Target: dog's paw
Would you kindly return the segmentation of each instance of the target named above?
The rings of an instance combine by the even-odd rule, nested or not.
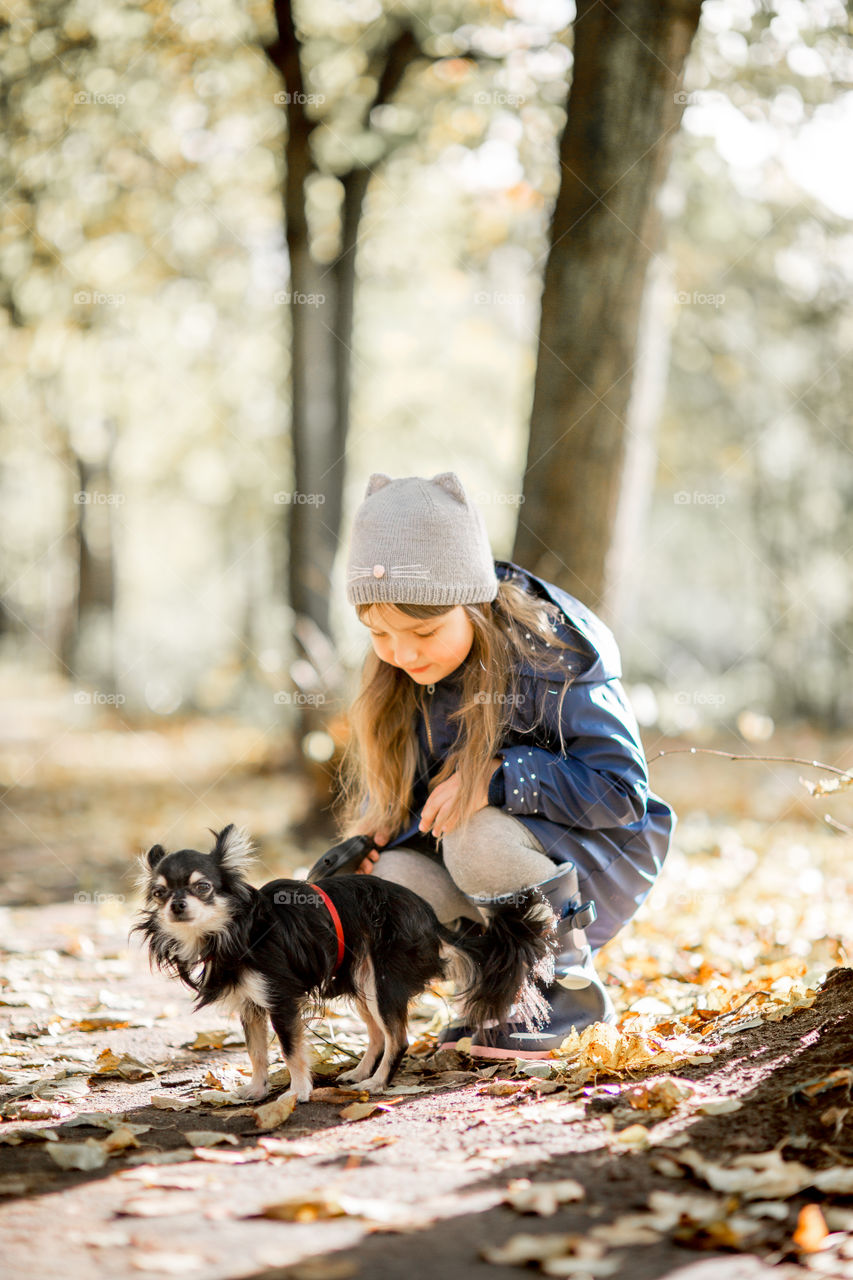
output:
[[[293,1088],[288,1090],[285,1096],[290,1097],[295,1097],[297,1102],[308,1102],[311,1096],[313,1085],[310,1083],[299,1089]]]
[[[249,1101],[258,1102],[268,1095],[269,1089],[268,1083],[264,1082],[261,1086],[249,1083],[238,1087],[235,1092],[240,1098]]]
[[[387,1080],[374,1077],[370,1077],[359,1083],[359,1088],[371,1094],[383,1092],[388,1086]]]
[[[358,1083],[359,1067],[355,1067],[339,1074],[336,1078],[336,1083]]]

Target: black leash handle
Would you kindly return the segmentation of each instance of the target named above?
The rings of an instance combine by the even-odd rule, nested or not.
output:
[[[363,860],[367,853],[373,846],[373,838],[365,835],[356,835],[330,849],[319,858],[308,871],[306,879],[311,881],[339,874],[352,873]]]

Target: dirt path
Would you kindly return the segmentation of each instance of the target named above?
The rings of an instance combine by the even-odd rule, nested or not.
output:
[[[849,1110],[853,1043],[853,969],[835,969],[810,1006],[734,1034],[707,1060],[619,1076],[542,1063],[534,1076],[513,1073],[514,1063],[474,1071],[472,1061],[454,1053],[431,1054],[426,1032],[379,1108],[361,1120],[341,1118],[349,1098],[300,1104],[279,1129],[263,1134],[247,1107],[215,1107],[198,1102],[206,1080],[228,1088],[247,1062],[235,1033],[223,1048],[189,1049],[199,1032],[219,1029],[214,1015],[191,1015],[189,1000],[175,984],[149,974],[142,955],[126,948],[127,915],[79,903],[5,911],[0,1014],[0,1194],[0,1249],[8,1279],[66,1280],[104,1274],[186,1275],[200,1279],[288,1275],[314,1280],[352,1276],[511,1277],[522,1271],[481,1255],[519,1235],[569,1234],[545,1274],[691,1280],[746,1280],[767,1274],[853,1276],[853,1111]],[[519,1179],[562,1184],[557,1195],[574,1195],[549,1216],[505,1203],[506,1194],[524,1195]],[[708,1187],[720,1175],[705,1166],[775,1149],[763,1172],[734,1171],[745,1185],[731,1195]],[[343,1048],[361,1043],[357,1024],[344,1015],[320,1025]],[[87,1170],[61,1168],[50,1151],[61,1152],[103,1164]],[[846,1195],[808,1185],[819,1169],[831,1169]],[[432,997],[419,1006],[415,1027],[423,1031],[440,1002]],[[152,1094],[190,1104],[179,1112],[151,1105]],[[319,1062],[315,1082],[320,1089],[332,1086],[331,1064]],[[231,1136],[216,1146],[199,1146],[198,1130]],[[109,1062],[139,1080],[101,1074]],[[782,1187],[780,1176],[793,1173],[802,1189]],[[639,1079],[658,1090],[636,1093]]]

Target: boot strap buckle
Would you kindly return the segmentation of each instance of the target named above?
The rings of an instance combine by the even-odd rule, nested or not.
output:
[[[570,904],[562,918],[574,929],[586,929],[597,919],[597,913],[594,901],[588,900],[573,908]]]

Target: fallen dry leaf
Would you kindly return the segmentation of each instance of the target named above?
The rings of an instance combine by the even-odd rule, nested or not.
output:
[[[14,1101],[4,1106],[4,1118],[18,1120],[34,1120],[61,1119],[72,1116],[72,1112],[70,1107],[57,1102],[50,1102],[39,1099],[24,1101]]]
[[[126,1080],[137,1080],[153,1076],[157,1073],[148,1065],[128,1054],[116,1055],[110,1048],[106,1048],[98,1055],[92,1075],[103,1076],[112,1076],[116,1075]]]
[[[192,1147],[181,1147],[163,1151],[156,1151],[146,1150],[130,1155],[127,1159],[129,1165],[139,1165],[145,1167],[159,1165],[167,1165],[189,1161],[196,1158]]]
[[[595,1276],[611,1274],[621,1266],[621,1258],[605,1258],[605,1247],[600,1241],[575,1233],[538,1235],[520,1234],[512,1236],[503,1246],[481,1248],[480,1255],[485,1261],[498,1265],[526,1265],[532,1262],[538,1262],[543,1273],[554,1276],[567,1276],[578,1273]]]
[[[152,1093],[150,1096],[150,1102],[152,1106],[159,1109],[180,1111],[193,1109],[196,1105],[193,1099],[184,1099],[165,1093]]]
[[[679,1243],[696,1249],[719,1250],[742,1250],[746,1245],[748,1240],[760,1230],[759,1225],[753,1220],[739,1216],[723,1217],[704,1224],[685,1222],[678,1225],[673,1232],[673,1238]]]
[[[371,1102],[354,1102],[344,1108],[338,1113],[341,1118],[348,1121],[355,1121],[363,1119],[371,1115],[378,1110],[386,1108],[380,1108],[380,1104]]]
[[[28,1128],[30,1129],[10,1130],[0,1136],[0,1144],[15,1146],[30,1143],[59,1141],[59,1134],[53,1129],[46,1129]]]
[[[100,1141],[104,1149],[108,1154],[118,1153],[131,1147],[137,1148],[141,1145],[138,1141],[132,1126],[124,1125],[112,1129],[107,1138]]]
[[[593,1227],[589,1233],[591,1237],[602,1242],[610,1248],[636,1245],[653,1244],[659,1241],[662,1233],[651,1225],[648,1214],[640,1214],[625,1215],[608,1224],[600,1224]]]
[[[439,1071],[435,1078],[436,1082],[449,1085],[467,1083],[482,1078],[481,1074],[475,1071],[470,1071],[458,1069],[448,1070]],[[428,1084],[421,1087],[426,1088],[430,1087]]]
[[[576,1233],[568,1233],[533,1235],[521,1233],[512,1236],[501,1246],[486,1246],[480,1250],[480,1256],[488,1262],[498,1265],[525,1265],[531,1262],[539,1262],[551,1257],[564,1256],[572,1252],[583,1237]]]
[[[213,1049],[217,1050],[222,1048],[227,1040],[234,1036],[234,1032],[228,1028],[223,1030],[199,1031],[194,1041],[185,1045],[187,1049],[198,1050]]]
[[[623,1147],[633,1150],[642,1150],[650,1144],[650,1136],[648,1128],[644,1125],[637,1123],[628,1126],[614,1133],[611,1141]]]
[[[798,1217],[797,1226],[792,1236],[792,1240],[800,1252],[807,1253],[817,1252],[825,1248],[825,1243],[829,1233],[826,1222],[820,1208],[817,1204],[807,1204],[801,1208]]]
[[[268,1152],[272,1157],[291,1159],[313,1153],[303,1143],[290,1139],[279,1138],[263,1135],[258,1138],[258,1145]]]
[[[84,1096],[90,1092],[91,1088],[88,1073],[61,1071],[51,1080],[33,1087],[32,1091],[34,1098],[43,1100],[70,1101]]]
[[[845,1195],[853,1194],[853,1166],[836,1166],[821,1170],[813,1170],[795,1161],[785,1161],[778,1150],[741,1155],[725,1166],[707,1160],[694,1150],[687,1148],[673,1154],[673,1159],[688,1166],[715,1190],[742,1195],[744,1199],[784,1199],[812,1186],[824,1191]]]
[[[683,1221],[703,1225],[725,1217],[727,1204],[722,1197],[693,1191],[675,1192],[657,1190],[651,1192],[648,1197],[648,1224],[659,1231],[668,1231]]]
[[[197,1100],[200,1105],[215,1107],[240,1106],[245,1106],[246,1100],[235,1092],[217,1088],[200,1089],[197,1095]]]
[[[834,1132],[833,1136],[837,1138],[845,1122],[846,1118],[850,1111],[848,1107],[841,1108],[837,1107],[832,1107],[821,1113],[820,1117],[821,1123],[829,1127],[833,1127]]]
[[[789,1215],[789,1207],[784,1201],[754,1201],[745,1207],[745,1213],[757,1217],[769,1217],[778,1221],[786,1221]]]
[[[727,1098],[725,1099],[713,1099],[703,1102],[697,1107],[697,1111],[701,1114],[712,1116],[716,1115],[727,1114],[740,1110],[743,1105],[741,1100],[734,1098]]]
[[[70,1025],[73,1029],[88,1032],[107,1030],[123,1029],[128,1028],[131,1024],[130,1020],[119,1018],[114,1015],[89,1015],[81,1019],[72,1021]]]
[[[554,1060],[529,1060],[518,1058],[514,1060],[516,1073],[532,1079],[536,1078],[545,1080],[553,1076],[555,1067]]]
[[[582,1200],[586,1194],[583,1186],[576,1181],[567,1179],[553,1182],[533,1183],[526,1179],[516,1179],[509,1183],[503,1201],[520,1212],[537,1214],[541,1216],[551,1216],[561,1204]]]
[[[670,1076],[665,1076],[628,1087],[620,1097],[635,1109],[660,1111],[664,1115],[669,1115],[684,1101],[696,1094],[698,1088],[692,1081]]]
[[[257,1216],[283,1221],[310,1222],[347,1215],[346,1211],[336,1198],[321,1196],[301,1196],[274,1202],[263,1207]]]
[[[49,1146],[47,1150],[51,1158],[60,1168],[68,1170],[74,1169],[87,1171],[102,1167],[107,1161],[108,1153],[103,1143],[95,1139],[89,1139],[83,1143],[63,1143]]]
[[[666,1177],[671,1178],[684,1178],[686,1175],[685,1170],[671,1159],[664,1155],[652,1155],[649,1160],[649,1164],[652,1169]]]
[[[250,1109],[257,1129],[268,1131],[277,1128],[284,1123],[292,1113],[296,1104],[296,1094],[284,1094],[278,1099],[267,1104]]]
[[[793,1092],[810,1098],[829,1090],[840,1087],[850,1088],[853,1083],[853,1068],[840,1068],[833,1071],[829,1075],[797,1087]]]
[[[614,1024],[594,1023],[579,1034],[574,1030],[554,1052],[559,1058],[564,1059],[579,1067],[619,1074],[655,1065],[670,1066],[677,1062],[700,1063],[713,1061],[711,1054],[721,1049],[722,1045],[711,1045],[685,1034],[666,1036],[655,1035],[650,1032],[622,1031]]]
[[[88,1126],[100,1128],[114,1128],[127,1122],[125,1114],[117,1112],[78,1112],[73,1118],[65,1122],[65,1127],[80,1126]]]
[[[570,1256],[547,1259],[541,1264],[541,1272],[547,1276],[564,1277],[579,1276],[583,1280],[588,1280],[588,1277],[609,1276],[620,1269],[622,1260],[617,1256],[590,1258],[581,1254],[577,1256]],[[596,1243],[590,1240],[590,1244]]]
[[[853,1195],[853,1166],[836,1166],[814,1173],[810,1184],[823,1191],[841,1195]]]
[[[356,1088],[348,1088],[332,1086],[313,1088],[310,1097],[310,1101],[328,1103],[346,1103],[356,1099],[364,1100],[369,1096],[366,1091]]]
[[[269,1159],[269,1152],[260,1146],[236,1150],[200,1147],[193,1149],[193,1157],[200,1162],[234,1165],[239,1165],[264,1161]]]
[[[435,1218],[429,1211],[397,1200],[383,1200],[375,1198],[364,1198],[347,1195],[340,1195],[339,1203],[348,1216],[361,1218],[369,1231],[378,1230],[400,1232],[422,1230],[434,1224]]]
[[[237,1145],[238,1139],[235,1135],[221,1131],[199,1130],[201,1131],[186,1131],[182,1136],[194,1147],[212,1147],[222,1143]]]

